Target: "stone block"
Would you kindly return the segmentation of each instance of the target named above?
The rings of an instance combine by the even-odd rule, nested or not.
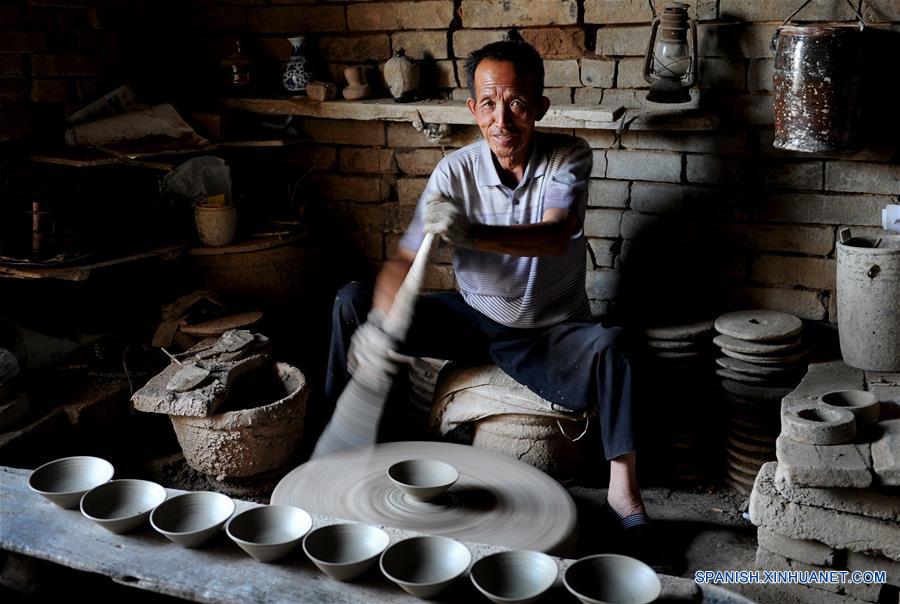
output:
[[[606,156],[607,151],[598,151],[596,150],[592,152],[592,162],[590,176],[594,178],[603,178],[606,174],[608,162]]]
[[[671,182],[681,182],[681,156],[677,154],[647,151],[609,150],[607,154],[608,167],[606,177],[620,179]]]
[[[891,197],[871,195],[844,195],[809,193],[778,193],[767,196],[763,201],[762,214],[765,219],[777,222],[789,222],[805,224],[863,225],[877,226],[880,224],[881,209],[893,201]]]
[[[391,57],[391,48],[390,39],[387,34],[379,34],[348,36],[321,36],[318,41],[318,46],[323,57],[329,62],[364,62],[371,60],[385,61]]]
[[[894,586],[900,586],[900,562],[882,557],[870,556],[863,553],[848,550],[845,554],[845,564],[848,569],[865,571],[868,570],[885,571],[887,578],[887,583]]]
[[[430,175],[443,157],[442,151],[438,149],[416,149],[414,150],[396,151],[395,156],[397,165],[402,173],[409,175],[424,176]]]
[[[572,87],[581,86],[581,79],[578,61],[574,60],[544,60],[545,76],[545,87],[561,87],[568,86]]]
[[[710,153],[718,155],[740,155],[746,153],[748,148],[747,136],[745,131],[725,131],[717,130],[712,133],[695,132],[689,133],[653,131],[626,130],[621,133],[622,146],[629,149],[640,149],[674,151],[681,151],[695,153]]]
[[[408,56],[417,59],[427,58],[436,59],[449,59],[448,41],[446,31],[400,31],[391,33],[391,45],[394,53],[402,47]]]
[[[900,522],[900,494],[889,489],[881,489],[873,487],[866,488],[804,487],[795,485],[787,481],[784,475],[776,471],[775,486],[779,493],[787,499],[796,503],[845,512],[896,522]],[[789,556],[799,560],[810,561],[803,558]],[[783,552],[768,548],[779,553]]]
[[[815,487],[866,488],[872,484],[872,465],[871,448],[868,443],[835,445],[812,445],[796,442],[782,435],[776,439],[776,456],[778,461],[777,476],[779,481],[794,487]]]
[[[584,30],[580,28],[528,28],[520,31],[524,40],[533,46],[544,59],[580,59],[586,51],[585,36]]]
[[[578,17],[578,2],[574,0],[558,0],[550,2],[535,2],[527,0],[507,0],[499,3],[493,0],[462,0],[460,11],[463,28],[522,27],[545,25],[559,25],[576,24]]]
[[[611,91],[602,89],[589,87],[575,88],[574,103],[582,105],[597,105],[601,104],[605,95]],[[619,106],[618,103],[613,102],[611,106]]]
[[[661,216],[652,214],[646,214],[634,211],[628,211],[623,216],[622,223],[620,229],[622,237],[627,240],[637,239],[646,236],[650,234],[663,223]]]
[[[438,88],[454,88],[461,84],[457,81],[456,72],[453,61],[449,60],[438,60],[426,64],[424,68],[431,71],[431,78],[434,86]],[[460,67],[460,73],[464,75],[464,70]]]
[[[900,560],[900,524],[848,513],[822,509],[792,502],[780,495],[774,485],[776,462],[770,462],[763,465],[756,479],[750,498],[749,512],[751,521],[755,525],[790,538],[820,541],[832,547]]]
[[[397,194],[400,205],[416,205],[421,195],[424,190],[428,180],[427,178],[400,178],[397,182]]]
[[[588,238],[588,242],[590,250],[590,257],[596,267],[601,267],[612,268],[614,265],[615,255],[615,251],[617,243],[614,239],[606,239]]]
[[[567,105],[572,103],[572,88],[568,87],[559,87],[555,88],[544,88],[543,95],[547,97],[550,101],[552,106]]]
[[[751,280],[770,284],[791,287],[797,285],[814,289],[823,289],[834,290],[836,286],[836,261],[833,259],[762,255],[753,260],[751,272]]]
[[[735,184],[747,182],[752,177],[750,165],[747,161],[734,158],[726,158],[715,155],[686,155],[686,175],[688,182],[708,184]]]
[[[309,32],[342,31],[346,29],[346,25],[343,6],[304,6],[302,10],[298,10],[294,7],[279,7],[251,8],[247,9],[247,29],[252,32],[263,33],[283,33],[287,34]],[[222,7],[217,7],[211,10],[217,11]]]
[[[747,2],[740,0],[719,0],[719,16],[723,19],[733,19],[750,22],[769,21],[783,21],[797,8],[786,4],[781,0],[756,0],[752,2]],[[810,3],[798,17],[810,21],[842,21],[855,20],[855,15],[851,5],[834,3]]]
[[[585,140],[591,148],[598,149],[607,149],[615,146],[615,135],[613,131],[607,130],[601,130],[575,129],[574,135]]]
[[[285,153],[284,162],[290,164],[297,164],[309,169],[314,169],[318,171],[327,171],[335,168],[337,163],[337,149],[333,147],[310,145],[300,148],[292,147],[288,153]]]
[[[829,191],[876,193],[895,195],[900,191],[900,164],[830,161],[825,163],[825,189]]]
[[[448,29],[454,17],[453,0],[426,0],[422,2],[373,2],[347,5],[347,25],[350,30],[369,31],[378,30],[382,31]]]
[[[774,67],[774,59],[754,59],[749,62],[748,73],[748,88],[750,92],[761,92],[773,90]]]
[[[358,202],[375,202],[382,201],[388,198],[390,191],[389,185],[383,178],[377,177],[347,176],[341,175],[320,175],[315,178],[315,182],[318,183],[322,195],[328,200],[346,200]]]
[[[595,47],[597,55],[606,56],[644,56],[650,36],[649,29],[645,26],[616,26],[612,27],[602,27],[597,30]]]
[[[866,385],[864,371],[851,367],[840,361],[830,361],[832,362],[812,363],[808,366],[807,372],[795,389],[784,398],[783,407],[816,399],[827,393],[840,390],[864,390]]]
[[[64,79],[33,79],[31,83],[31,101],[35,103],[66,103],[69,97],[69,81]]]
[[[592,209],[587,209],[585,217],[584,230],[585,236],[590,237],[613,238],[619,237],[621,223],[623,214],[623,210]]]
[[[613,300],[617,297],[620,279],[620,274],[614,270],[596,269],[587,271],[586,288],[588,298],[598,300]]]
[[[612,87],[615,73],[615,61],[588,59],[581,60],[581,83],[586,86],[602,88],[607,88]]]
[[[875,427],[881,430],[881,434],[872,445],[873,468],[881,483],[885,485],[900,486],[900,419],[891,419],[878,422]]]
[[[384,173],[394,173],[396,170],[396,163],[394,159],[394,152],[389,149],[343,148],[340,151],[340,171],[345,172]]]
[[[813,565],[826,566],[831,566],[835,564],[836,550],[832,547],[818,541],[794,539],[772,532],[764,528],[759,528],[757,532],[757,538],[759,546],[772,553],[778,554],[783,557]]]
[[[459,59],[463,59],[474,51],[479,49],[488,44],[505,39],[507,32],[505,29],[497,30],[471,30],[464,29],[453,32],[453,55]]]
[[[841,600],[852,602],[878,602],[884,589],[883,584],[853,584],[849,582],[824,583],[812,581],[801,585],[823,592],[829,592],[849,596]],[[809,564],[802,561],[795,560],[770,551],[760,545],[757,551],[755,562],[758,568],[773,571],[804,572],[812,573],[833,570],[833,567]]]
[[[385,145],[385,127],[383,122],[367,122],[352,120],[308,119],[303,122],[302,128],[304,132],[316,142],[356,145],[381,146]]]
[[[394,148],[425,148],[462,147],[482,139],[481,134],[476,126],[453,126],[449,142],[429,143],[421,132],[414,129],[411,124],[397,123],[387,123],[387,146]]]
[[[780,161],[768,163],[765,170],[766,181],[768,185],[779,188],[821,190],[823,179],[823,162],[818,161],[798,163],[789,163]]]
[[[828,255],[833,251],[835,242],[833,228],[793,225],[788,226],[775,224],[745,224],[722,224],[718,226],[723,234],[723,243],[742,249],[764,252],[789,252],[820,256]]]
[[[666,213],[679,213],[686,208],[687,203],[684,186],[679,185],[635,182],[632,186],[631,193],[631,209],[641,212],[653,214]]]
[[[620,89],[647,88],[649,85],[645,80],[643,76],[644,58],[624,58],[618,60],[615,87]]]
[[[790,313],[804,319],[817,321],[825,319],[827,315],[827,300],[823,301],[820,297],[818,292],[813,291],[770,287],[743,286],[724,288],[725,303],[730,307],[748,307],[772,309]]]
[[[629,198],[629,185],[628,181],[622,181],[602,179],[591,179],[589,184],[588,207],[626,208]]]
[[[712,23],[698,25],[698,44],[701,56],[721,56],[768,59],[773,58],[770,46],[771,39],[777,28],[777,24],[765,25],[738,23]]]
[[[701,57],[699,68],[699,87],[707,89],[741,91],[746,90],[747,78],[747,63],[745,59],[728,57]]]
[[[598,0],[585,3],[585,23],[609,24],[614,23],[650,23],[652,15],[646,3],[639,0]],[[716,0],[685,0],[689,7],[689,14],[692,19],[708,20],[716,18]]]
[[[736,94],[723,96],[721,102],[723,121],[734,124],[741,125],[766,126],[774,124],[773,96],[766,94]]]

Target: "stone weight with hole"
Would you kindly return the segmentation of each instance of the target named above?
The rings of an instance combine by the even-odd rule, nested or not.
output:
[[[816,445],[837,445],[851,442],[856,436],[856,416],[848,410],[836,407],[827,407],[819,403],[795,405],[782,411],[782,434],[787,437],[797,442]]]

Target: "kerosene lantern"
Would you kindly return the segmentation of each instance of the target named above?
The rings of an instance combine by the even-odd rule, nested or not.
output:
[[[683,103],[691,101],[690,89],[696,83],[698,74],[697,43],[696,23],[688,17],[689,5],[682,3],[671,3],[663,9],[661,16],[654,14],[644,67],[644,78],[650,85],[647,97],[648,101],[662,103]],[[687,39],[690,30],[690,45]]]

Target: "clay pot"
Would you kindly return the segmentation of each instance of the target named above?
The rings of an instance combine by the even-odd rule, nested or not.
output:
[[[170,416],[177,439],[182,448],[186,461],[192,468],[215,477],[219,480],[252,476],[276,468],[288,460],[302,437],[308,393],[305,377],[301,371],[285,363],[276,363],[274,369],[287,394],[277,401],[257,407],[226,412],[205,417]]]
[[[343,89],[342,95],[346,100],[357,100],[367,98],[372,95],[372,87],[368,84],[366,74],[366,67],[361,65],[344,68],[344,75],[349,85]]]
[[[194,209],[196,226],[199,238],[204,245],[213,246],[223,246],[231,243],[235,236],[237,224],[237,211],[235,206],[231,204],[225,205],[195,204]]]
[[[419,85],[419,76],[420,72],[418,63],[406,56],[405,51],[401,48],[384,64],[384,79],[388,89],[397,102],[408,102],[415,99]]]

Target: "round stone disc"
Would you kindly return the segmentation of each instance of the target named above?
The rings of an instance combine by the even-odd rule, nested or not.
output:
[[[771,384],[771,378],[764,376],[756,376],[739,373],[728,369],[718,368],[715,372],[717,376],[736,381],[760,385]]]
[[[750,355],[768,355],[782,353],[796,349],[803,342],[800,337],[791,338],[782,342],[773,343],[761,342],[756,342],[738,339],[727,335],[720,334],[713,339],[714,344],[724,349]]]
[[[649,339],[668,340],[689,340],[696,339],[713,331],[714,327],[714,322],[712,320],[688,324],[664,326],[655,327],[646,329],[644,333]]]
[[[367,523],[519,549],[565,553],[573,542],[577,520],[575,504],[566,490],[557,482],[539,470],[513,458],[472,446],[432,442],[394,442],[313,460],[294,469],[279,482],[272,494],[271,503],[297,506],[310,512]],[[447,493],[429,502],[415,501],[396,488],[386,474],[387,467],[397,462],[410,459],[435,459],[451,464],[459,471],[460,477]]]
[[[757,376],[785,376],[797,371],[797,366],[793,365],[791,366],[781,367],[774,365],[762,365],[755,363],[726,356],[716,358],[716,363],[720,366],[729,370],[740,373]]]
[[[762,456],[775,456],[775,445],[763,445],[745,442],[738,438],[730,434],[727,439],[728,446],[742,451],[749,455]]]
[[[801,334],[803,326],[800,319],[787,313],[769,310],[751,310],[727,313],[715,319],[715,327],[718,332],[741,340],[764,342],[786,339]]]
[[[759,454],[755,456],[739,449],[732,447],[730,445],[726,447],[726,453],[728,456],[747,464],[760,466],[766,462],[775,460],[774,456],[771,456],[767,454]]]
[[[690,360],[697,359],[703,356],[703,352],[699,351],[680,351],[671,350],[667,351],[657,351],[653,352],[653,355],[658,358],[668,360]]]
[[[648,348],[655,350],[694,350],[698,349],[698,342],[691,340],[671,340],[649,339],[646,341]]]
[[[794,390],[789,387],[776,387],[762,386],[743,383],[726,379],[721,381],[722,387],[727,391],[733,394],[743,397],[768,401],[782,398]]]
[[[764,365],[773,365],[788,366],[802,360],[807,356],[809,352],[807,348],[803,348],[795,352],[789,352],[781,355],[753,356],[725,349],[721,349],[723,353],[728,356],[736,359]]]

